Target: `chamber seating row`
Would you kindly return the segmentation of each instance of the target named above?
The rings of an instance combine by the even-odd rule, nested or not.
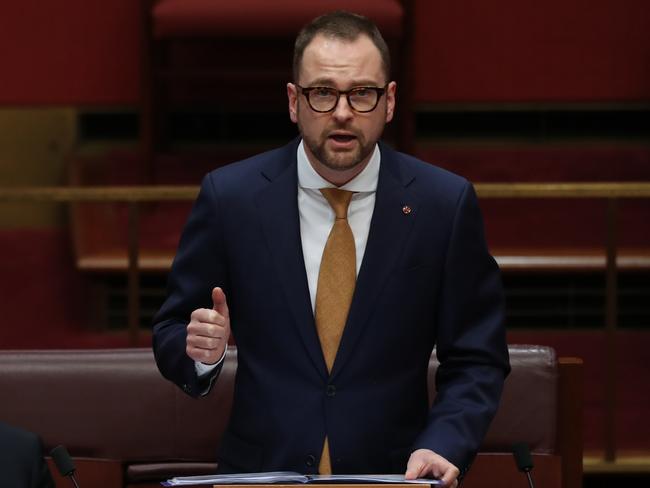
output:
[[[150,349],[0,351],[0,391],[6,392],[0,405],[0,417],[6,422],[41,434],[47,450],[59,444],[66,445],[77,465],[80,485],[98,488],[136,487],[141,488],[158,486],[160,481],[175,475],[206,474],[215,470],[214,456],[230,413],[237,360],[237,348],[231,347],[221,374],[209,396],[197,400],[185,395],[181,390],[160,376]],[[552,348],[538,346],[510,345],[512,368],[497,415],[464,486],[488,488],[525,485],[524,475],[518,472],[510,452],[513,442],[526,442],[532,450],[537,484],[551,488],[577,488],[581,486],[582,468],[582,362],[574,358],[557,358]],[[429,383],[431,400],[435,395],[433,384],[437,361],[434,353],[429,364]]]

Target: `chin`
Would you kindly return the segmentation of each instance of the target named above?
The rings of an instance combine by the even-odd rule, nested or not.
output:
[[[328,155],[325,162],[326,166],[333,170],[340,171],[344,171],[352,169],[357,166],[361,163],[361,159],[358,154],[347,154],[343,156],[341,155]]]

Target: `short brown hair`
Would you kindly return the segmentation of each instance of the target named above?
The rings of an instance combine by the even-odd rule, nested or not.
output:
[[[294,82],[298,81],[304,51],[317,35],[321,35],[331,38],[349,41],[354,41],[361,35],[366,35],[379,50],[387,83],[390,78],[390,55],[388,47],[377,26],[371,20],[364,16],[346,11],[339,10],[319,16],[303,27],[297,36],[294,47],[293,66],[293,72]]]

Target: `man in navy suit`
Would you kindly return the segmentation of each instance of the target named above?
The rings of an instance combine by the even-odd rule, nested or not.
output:
[[[168,297],[155,319],[154,350],[161,373],[193,397],[206,394],[217,376],[231,330],[237,342],[238,365],[232,414],[217,455],[221,472],[289,470],[316,474],[326,454],[334,473],[405,473],[406,478],[433,476],[453,487],[468,469],[497,408],[509,365],[503,320],[503,296],[498,268],[487,250],[475,192],[465,179],[391,149],[379,141],[385,124],[392,119],[396,101],[396,83],[389,78],[390,62],[386,45],[375,25],[363,17],[339,11],[316,19],[298,34],[294,56],[294,82],[287,85],[290,118],[299,128],[301,137],[278,149],[208,173],[185,228],[170,276]],[[314,317],[320,261],[335,215],[320,189],[333,187],[353,192],[346,216],[354,238],[356,284],[333,366],[326,364]],[[431,409],[427,400],[427,365],[435,344],[440,364],[436,380],[437,396]]]

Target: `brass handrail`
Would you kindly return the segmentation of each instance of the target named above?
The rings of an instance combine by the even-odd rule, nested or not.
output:
[[[190,200],[197,197],[199,186],[177,186],[167,185],[165,186],[101,186],[67,187],[28,187],[0,188],[0,201],[45,202],[78,202],[82,201],[99,202],[119,201],[124,202],[139,202],[177,200]]]
[[[482,198],[650,198],[650,182],[620,183],[604,183],[586,182],[584,183],[480,183],[475,185],[478,196]]]
[[[111,201],[136,202],[179,200],[193,200],[198,193],[199,186],[156,185],[158,186],[100,186],[68,187],[28,187],[0,188],[0,201],[45,202]],[[650,182],[627,182],[607,183],[585,182],[583,183],[476,183],[475,188],[480,198],[650,198]]]

